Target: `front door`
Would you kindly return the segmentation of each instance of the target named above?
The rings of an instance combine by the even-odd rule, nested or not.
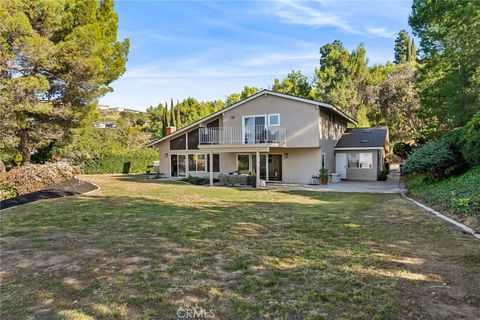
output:
[[[268,177],[269,181],[282,181],[282,155],[268,155]]]
[[[336,153],[335,157],[336,161],[335,160],[336,166],[336,173],[339,173],[341,177],[341,179],[346,179],[347,177],[347,154],[345,153]]]

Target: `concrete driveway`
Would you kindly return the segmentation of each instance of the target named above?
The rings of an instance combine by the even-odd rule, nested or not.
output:
[[[327,185],[309,185],[290,183],[268,183],[266,187],[262,188],[284,190],[295,190],[337,192],[353,192],[376,193],[401,193],[405,191],[403,183],[400,178],[400,173],[391,173],[388,177],[387,181],[342,181],[338,183],[330,183]]]

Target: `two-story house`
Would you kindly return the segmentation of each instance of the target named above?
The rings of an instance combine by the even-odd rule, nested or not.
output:
[[[312,100],[279,93],[268,90],[263,90],[247,98],[176,131],[171,130],[162,138],[151,142],[146,146],[159,148],[160,162],[160,170],[168,177],[181,177],[191,175],[210,178],[211,183],[221,173],[235,172],[256,174],[257,180],[310,183],[312,175],[318,175],[319,168],[326,168],[331,172],[338,172],[343,179],[367,180],[376,180],[379,172],[383,167],[385,152],[388,145],[388,130],[384,128],[347,129],[348,124],[356,125],[356,121],[332,105]]]

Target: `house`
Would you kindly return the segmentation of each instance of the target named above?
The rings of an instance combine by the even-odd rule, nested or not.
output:
[[[305,184],[311,182],[312,175],[318,175],[319,168],[326,168],[331,172],[339,172],[343,179],[376,180],[379,172],[383,167],[385,152],[388,145],[388,129],[382,128],[348,129],[348,125],[356,125],[356,121],[332,105],[312,100],[266,90],[262,91],[176,131],[170,126],[165,137],[148,143],[147,147],[155,147],[159,149],[160,161],[160,170],[168,177],[179,177],[191,175],[210,178],[211,183],[221,173],[237,172],[242,173],[258,173],[257,180],[292,182]]]

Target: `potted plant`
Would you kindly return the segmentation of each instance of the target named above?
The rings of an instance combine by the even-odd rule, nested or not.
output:
[[[328,182],[328,177],[329,179],[328,173],[328,169],[324,168],[322,168],[321,170],[320,168],[319,178],[320,176],[320,181],[322,185],[326,185]]]

